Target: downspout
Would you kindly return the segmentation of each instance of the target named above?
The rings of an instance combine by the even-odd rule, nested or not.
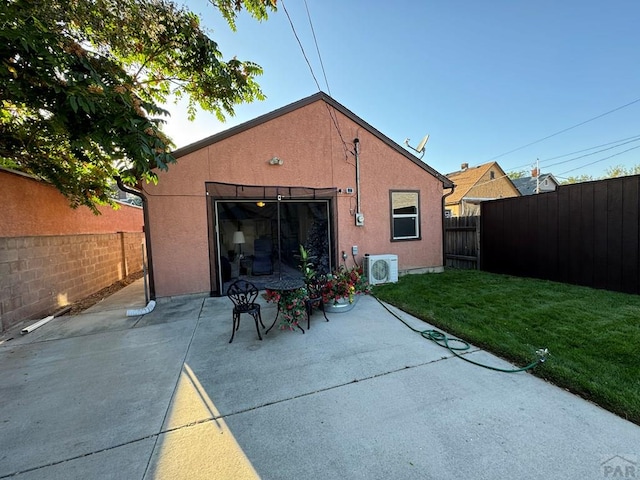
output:
[[[442,196],[442,246],[443,250],[442,254],[443,258],[443,269],[446,265],[446,253],[445,248],[446,234],[444,216],[445,208],[445,204],[446,198],[454,193],[455,188],[455,184],[452,184],[450,192]]]
[[[147,264],[149,279],[149,297],[152,301],[156,301],[155,287],[153,269],[153,261],[149,228],[148,208],[147,199],[142,190],[136,189],[125,185],[119,175],[114,177],[118,186],[123,191],[139,197],[142,201],[143,209],[143,216],[145,240],[147,255]]]
[[[360,175],[359,152],[359,139],[355,138],[353,141],[354,145],[355,162],[356,174],[356,197],[357,201],[356,210],[356,215],[361,214],[360,182]]]
[[[353,141],[354,145],[355,166],[356,172],[356,202],[355,225],[363,228],[364,224],[364,216],[361,210],[361,202],[360,179],[360,158],[359,160],[360,146],[359,139],[355,138]]]

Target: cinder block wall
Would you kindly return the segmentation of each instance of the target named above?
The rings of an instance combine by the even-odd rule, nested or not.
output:
[[[4,207],[0,219],[0,332],[25,321],[44,317],[117,281],[142,270],[143,214],[142,208],[124,205],[117,211],[110,208],[101,208],[101,215],[95,215],[86,207],[71,209],[68,202],[54,187],[22,174],[0,169],[0,201]]]
[[[42,318],[119,280],[142,269],[141,245],[145,239],[142,233],[122,233],[98,234],[0,238],[0,319],[2,331],[29,319]]]

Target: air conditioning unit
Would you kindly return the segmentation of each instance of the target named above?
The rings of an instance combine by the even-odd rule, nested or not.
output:
[[[386,283],[394,283],[398,281],[398,255],[386,254],[384,255],[366,255],[364,259],[364,275],[370,285],[376,285]]]

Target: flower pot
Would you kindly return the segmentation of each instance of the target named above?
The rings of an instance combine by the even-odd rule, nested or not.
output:
[[[358,301],[359,295],[355,295],[353,298],[353,302],[351,302],[347,299],[342,298],[337,300],[337,303],[333,301],[324,304],[324,308],[326,313],[342,313],[347,312],[353,309]]]

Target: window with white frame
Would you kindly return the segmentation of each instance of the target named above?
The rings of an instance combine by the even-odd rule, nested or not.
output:
[[[419,191],[390,191],[391,217],[391,240],[411,240],[420,238],[419,194]]]

